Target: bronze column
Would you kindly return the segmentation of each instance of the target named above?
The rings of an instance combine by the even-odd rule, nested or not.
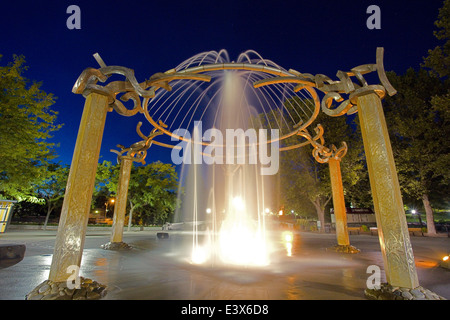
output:
[[[357,96],[357,104],[369,175],[375,210],[381,249],[384,262],[386,277],[389,284],[393,286],[412,288],[418,287],[419,283],[414,261],[403,204],[396,168],[380,97],[368,88],[367,90]]]
[[[70,275],[67,270],[71,266],[76,266],[80,267],[85,237],[95,179],[101,144],[108,108],[108,97],[94,92],[87,96],[76,142],[66,189],[54,250],[49,276],[49,280],[56,282],[66,281]]]
[[[114,212],[112,231],[111,239],[111,243],[122,243],[123,237],[123,230],[127,203],[128,189],[129,184],[132,165],[133,160],[130,158],[122,157],[120,163],[121,163],[120,167],[119,180],[117,192],[116,202]]]
[[[332,191],[332,195],[334,212],[336,221],[336,231],[337,241],[339,246],[349,246],[350,244],[347,226],[347,220],[343,186],[340,165],[340,159],[330,158],[328,162],[329,166]]]

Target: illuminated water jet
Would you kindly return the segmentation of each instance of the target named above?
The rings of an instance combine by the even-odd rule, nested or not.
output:
[[[279,154],[278,142],[283,141],[311,123],[317,115],[320,107],[314,90],[296,89],[297,83],[275,83],[269,86],[255,87],[255,83],[270,79],[274,76],[293,76],[290,72],[252,50],[240,54],[232,63],[225,49],[218,52],[211,51],[198,54],[178,65],[173,71],[179,74],[200,74],[210,77],[210,81],[181,80],[171,82],[171,91],[159,90],[154,98],[150,100],[146,109],[152,117],[150,122],[171,137],[172,141],[178,140],[180,148],[173,149],[172,155],[187,157],[189,163],[182,161],[180,188],[178,195],[182,206],[177,210],[174,222],[192,223],[192,244],[189,261],[194,264],[228,264],[250,266],[263,266],[270,263],[270,242],[267,238],[265,215],[268,207],[275,208],[279,206],[269,187],[277,183],[277,178],[272,176],[278,169],[278,157],[274,161],[271,157]],[[268,140],[261,139],[259,133],[257,144],[246,134],[252,130],[268,130]],[[216,130],[221,131],[220,142],[215,135],[214,140],[204,141],[203,131]],[[218,149],[210,148],[209,144],[227,146],[226,150],[217,156]],[[233,130],[237,132],[244,132],[243,138],[225,134]],[[201,161],[210,154],[211,161]],[[189,144],[188,148],[183,147],[182,143]],[[186,156],[187,150],[193,151]]]

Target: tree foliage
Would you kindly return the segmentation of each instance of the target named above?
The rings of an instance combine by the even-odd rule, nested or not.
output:
[[[139,219],[146,223],[159,223],[167,221],[174,213],[176,204],[176,193],[178,186],[178,176],[173,165],[158,161],[142,166],[132,166],[128,192],[128,206],[131,213],[136,212]],[[109,162],[104,162],[98,166],[97,174],[96,191],[97,196],[102,193],[105,189],[109,191],[111,196],[117,193],[120,164],[113,165]]]
[[[449,127],[450,90],[448,77],[450,73],[450,0],[446,0],[439,12],[438,20],[434,23],[439,29],[434,35],[445,43],[429,51],[429,55],[424,60],[423,68],[418,70],[408,69],[405,74],[399,75],[393,72],[388,74],[389,79],[398,92],[395,96],[386,98],[384,105],[386,117],[398,172],[401,189],[411,203],[417,200],[422,201],[427,219],[428,234],[436,233],[432,206],[438,206],[447,202],[449,198],[448,169],[450,162],[448,138],[450,133]]]
[[[297,149],[280,152],[280,186],[279,197],[287,212],[293,210],[302,216],[317,217],[323,225],[325,221],[325,210],[330,204],[332,197],[329,167],[327,163],[318,163],[312,154],[313,149],[310,144]],[[367,175],[365,168],[363,147],[361,137],[353,121],[354,117],[330,117],[321,112],[317,118],[307,129],[311,135],[315,135],[314,129],[319,123],[324,129],[325,148],[334,144],[338,149],[345,140],[348,146],[348,152],[341,162],[341,170],[344,187],[347,191],[351,190],[359,191],[354,194],[347,192],[346,195],[353,195],[345,200],[360,203],[363,198],[358,195],[364,192],[369,193],[369,186],[366,182]],[[266,122],[270,122],[272,127],[277,127],[275,123],[283,123],[292,129],[294,125],[288,116],[283,115],[283,121],[275,121],[281,119],[281,113],[294,114],[296,110],[290,110],[300,102],[287,100],[282,111],[278,110],[260,117],[263,127],[270,127]],[[281,147],[293,145],[304,142],[304,138],[295,135],[281,142]],[[303,100],[306,105],[312,101]]]
[[[445,177],[448,173],[449,158],[448,141],[449,128],[445,113],[449,114],[447,110],[438,110],[441,103],[445,102],[445,97],[438,96],[445,91],[441,80],[422,69],[417,71],[411,68],[403,75],[397,75],[392,72],[388,74],[391,82],[398,91],[397,95],[387,98],[384,104],[386,116],[398,172],[403,191],[413,197],[421,198],[424,193],[429,193],[442,183],[446,181]]]
[[[281,154],[281,162],[280,166],[282,186],[282,195],[285,199],[286,203],[295,206],[305,206],[304,201],[300,200],[302,196],[307,199],[314,208],[321,223],[325,223],[325,210],[330,204],[332,197],[331,185],[329,167],[327,163],[320,163],[316,161],[312,155],[312,146],[308,145],[298,150],[287,151]],[[322,113],[320,113],[316,120],[308,129],[311,135],[314,135],[312,128],[319,124],[324,128],[324,133],[325,147],[330,147],[334,144],[338,149],[345,140],[348,146],[348,153],[341,161],[341,171],[344,188],[347,191],[345,196],[348,203],[352,202],[357,205],[361,198],[358,194],[369,189],[369,185],[364,185],[365,170],[363,148],[361,139],[350,120],[345,117],[330,117]],[[348,191],[357,190],[355,193]]]
[[[424,60],[424,66],[431,69],[433,73],[434,73],[441,77],[448,77],[450,74],[450,5],[450,0],[445,0],[443,6],[439,11],[438,20],[434,23],[438,29],[434,34],[436,38],[443,41],[444,43],[428,51],[428,56]]]
[[[0,66],[0,163],[0,195],[20,199],[33,199],[33,185],[45,176],[46,167],[49,161],[55,157],[54,144],[48,142],[52,132],[58,130],[61,126],[54,124],[58,113],[50,108],[54,103],[55,98],[52,94],[48,94],[40,89],[41,83],[31,82],[22,75],[27,70],[24,57],[15,55],[12,62],[4,66]]]
[[[45,173],[45,176],[39,184],[35,186],[38,199],[44,199],[46,204],[47,210],[46,218],[44,224],[44,229],[46,228],[50,214],[55,209],[60,205],[62,205],[62,200],[64,196],[68,178],[69,172],[69,166],[63,166],[59,164],[49,164]]]

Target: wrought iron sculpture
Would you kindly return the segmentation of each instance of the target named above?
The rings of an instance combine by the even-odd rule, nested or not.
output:
[[[155,141],[154,140],[155,137],[164,134],[155,127],[147,137],[141,132],[140,127],[142,126],[142,122],[139,122],[136,128],[137,133],[143,140],[140,141],[133,144],[127,148],[125,146],[118,144],[117,146],[122,150],[120,151],[111,149],[110,151],[118,155],[117,159],[119,164],[122,158],[127,158],[139,163],[145,164],[145,159],[147,155],[147,151]],[[161,121],[160,125],[165,126]]]
[[[191,73],[178,73],[173,69],[163,73],[156,73],[150,77],[150,79],[140,83],[136,79],[133,70],[122,66],[107,66],[97,53],[94,56],[100,65],[100,69],[90,68],[85,69],[79,77],[73,87],[72,92],[86,96],[93,92],[95,92],[109,97],[109,103],[112,108],[121,115],[126,116],[133,116],[139,112],[143,113],[144,111],[140,97],[147,101],[155,96],[155,92],[160,88],[171,91],[170,81],[182,79],[187,79],[203,81],[210,81],[210,76]],[[113,81],[104,86],[98,85],[97,82],[106,82],[109,77],[114,74],[118,74],[125,77],[126,81]],[[126,102],[131,99],[134,103],[133,108],[129,109],[118,99]],[[120,95],[119,99],[116,98]]]
[[[318,124],[314,130],[316,134],[313,138],[305,128],[297,134],[303,137],[313,146],[312,154],[316,161],[320,163],[327,163],[331,157],[332,158],[337,160],[341,160],[346,154],[348,149],[346,142],[342,142],[342,146],[338,149],[335,145],[331,145],[329,148],[324,146],[325,142],[323,136],[324,130],[322,125]]]

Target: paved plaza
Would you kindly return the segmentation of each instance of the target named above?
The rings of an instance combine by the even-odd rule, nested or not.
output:
[[[103,299],[110,300],[265,300],[365,300],[364,291],[368,277],[367,268],[373,264],[381,268],[381,282],[385,282],[382,258],[378,237],[369,235],[350,235],[350,243],[362,251],[357,254],[336,253],[326,249],[336,244],[336,235],[304,232],[295,232],[292,252],[289,256],[279,230],[269,232],[273,243],[270,265],[263,267],[230,267],[211,262],[200,266],[189,263],[189,254],[193,235],[187,231],[169,231],[169,239],[157,239],[157,230],[146,231],[124,232],[124,241],[134,248],[128,251],[103,250],[100,246],[110,241],[110,230],[88,230],[85,242],[80,275],[97,281],[107,286],[108,293]],[[25,258],[16,265],[0,270],[0,300],[23,300],[28,293],[48,277],[54,246],[56,231],[30,230],[11,230],[0,236],[0,244],[11,243],[26,244]],[[420,285],[450,300],[450,271],[439,266],[440,259],[450,252],[450,237],[417,237],[411,236]]]

